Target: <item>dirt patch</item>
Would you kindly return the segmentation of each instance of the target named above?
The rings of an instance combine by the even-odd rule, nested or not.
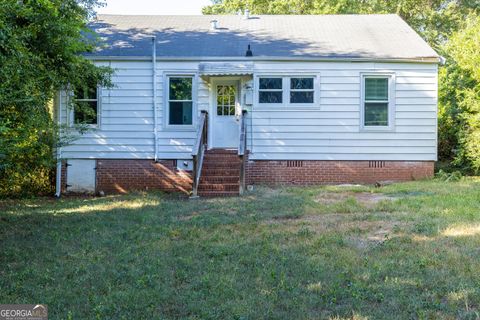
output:
[[[374,219],[379,220],[372,220],[372,215],[367,216],[363,213],[353,213],[349,214],[335,213],[330,214],[317,214],[300,216],[293,219],[290,217],[279,217],[266,221],[266,224],[279,226],[283,233],[286,231],[295,233],[302,229],[308,229],[313,234],[338,233],[344,236],[348,243],[359,249],[366,249],[383,243],[388,240],[401,235],[403,230],[408,227],[406,222],[397,220],[388,213],[383,213],[376,215]]]
[[[315,199],[315,202],[324,204],[328,205],[342,202],[348,199],[355,199],[357,202],[366,207],[371,207],[382,201],[393,201],[399,198],[379,193],[359,192],[327,192],[319,194]]]

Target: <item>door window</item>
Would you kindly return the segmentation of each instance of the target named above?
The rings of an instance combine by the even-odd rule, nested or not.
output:
[[[235,86],[231,85],[217,85],[217,116],[235,116],[236,95],[236,91]]]

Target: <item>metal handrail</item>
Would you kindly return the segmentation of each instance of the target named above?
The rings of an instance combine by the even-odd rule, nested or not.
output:
[[[246,117],[247,111],[243,109],[240,119],[240,131],[239,142],[238,155],[240,159],[240,175],[239,192],[241,196],[245,190],[245,178],[246,158],[245,153],[246,153],[247,133],[247,127],[245,119]]]
[[[192,198],[198,197],[198,187],[200,179],[203,163],[204,153],[207,145],[208,123],[208,111],[202,111],[200,116],[199,125],[197,130],[197,134],[196,141],[192,150],[193,165],[192,184]]]

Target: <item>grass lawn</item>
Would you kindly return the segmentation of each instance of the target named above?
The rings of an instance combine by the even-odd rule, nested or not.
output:
[[[50,319],[275,319],[478,319],[480,315],[480,178],[471,178],[456,182],[426,181],[392,185],[380,188],[358,186],[269,189],[260,189],[242,198],[187,200],[174,195],[152,193],[92,198],[38,199],[0,202],[0,303],[45,303],[49,306]]]

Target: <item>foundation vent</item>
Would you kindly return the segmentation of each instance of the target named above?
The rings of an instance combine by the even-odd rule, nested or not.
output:
[[[386,165],[385,161],[369,161],[369,168],[384,168]]]
[[[288,160],[287,163],[287,167],[303,167],[303,161],[299,160]]]

